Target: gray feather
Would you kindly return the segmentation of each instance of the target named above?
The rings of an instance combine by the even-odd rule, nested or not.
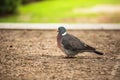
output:
[[[96,49],[92,47],[79,40],[78,38],[72,35],[68,34],[66,35],[62,38],[62,43],[65,49],[77,52],[81,51],[94,50]]]

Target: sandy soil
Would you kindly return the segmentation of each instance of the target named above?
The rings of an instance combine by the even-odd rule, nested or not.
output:
[[[98,54],[90,53],[86,52],[86,53],[79,54],[73,59],[66,59],[64,54],[57,48],[56,43],[56,36],[57,32],[55,31],[47,31],[41,30],[43,31],[37,30],[0,30],[0,80],[120,80],[120,31],[90,31],[92,30],[86,31],[69,31],[69,33],[73,34],[88,44],[96,48],[100,51],[106,53],[102,56],[96,55]]]
[[[85,14],[94,14],[92,15],[100,13],[99,14],[99,15],[95,17],[96,16],[92,16],[90,17],[86,15],[86,18],[85,16],[81,17],[82,16],[78,17],[80,16],[69,18],[65,18],[60,21],[63,22],[67,22],[74,23],[72,22],[79,23],[120,23],[120,14],[119,16],[120,12],[120,5],[113,5],[115,6],[111,5],[97,5],[90,8],[76,8],[72,10],[73,12],[73,14],[82,14],[80,13]]]
[[[61,22],[65,23],[63,22],[71,23],[75,22],[76,23],[120,23],[120,14],[119,16],[120,12],[116,13],[103,13],[101,14],[97,17],[91,17],[85,16],[87,17],[80,17],[66,18],[62,19]]]

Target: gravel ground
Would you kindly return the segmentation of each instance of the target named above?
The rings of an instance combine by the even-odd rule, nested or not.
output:
[[[81,30],[69,31],[69,33],[73,34],[88,44],[96,48],[100,51],[106,53],[102,56],[92,53],[88,53],[88,52],[80,54],[77,55],[76,58],[70,59],[66,59],[64,54],[57,48],[56,43],[56,38],[57,32],[53,30],[54,31],[40,30],[0,30],[0,80],[120,80],[120,31],[103,31]]]

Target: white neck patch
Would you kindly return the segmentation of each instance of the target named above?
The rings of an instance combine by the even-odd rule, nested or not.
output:
[[[64,36],[68,33],[66,32],[61,35]]]

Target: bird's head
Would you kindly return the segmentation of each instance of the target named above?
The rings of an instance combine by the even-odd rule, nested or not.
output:
[[[63,36],[67,34],[65,27],[61,26],[58,28],[58,30],[59,34]]]

